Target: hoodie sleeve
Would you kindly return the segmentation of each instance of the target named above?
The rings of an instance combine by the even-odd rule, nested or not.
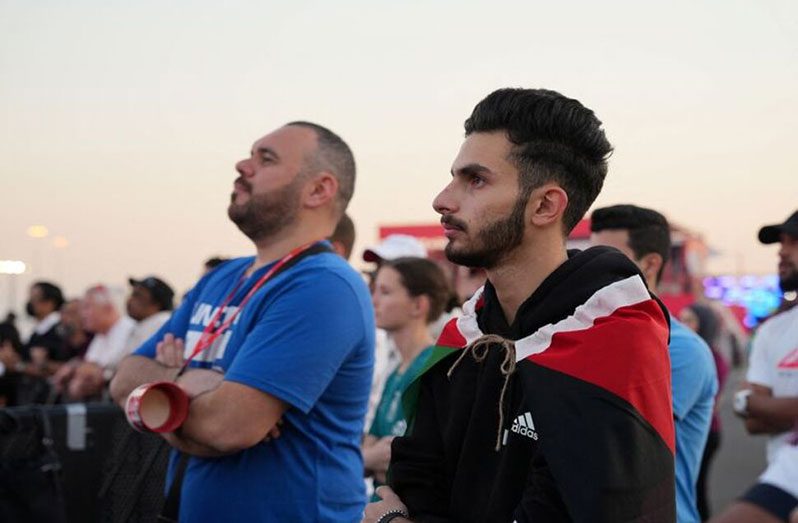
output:
[[[410,509],[410,514],[413,521],[424,523],[444,523],[449,521],[450,484],[445,471],[444,446],[440,435],[436,403],[430,381],[431,375],[427,374],[420,378],[418,404],[412,426],[404,437],[397,438],[393,441],[392,448],[391,464],[388,483],[401,499]]]

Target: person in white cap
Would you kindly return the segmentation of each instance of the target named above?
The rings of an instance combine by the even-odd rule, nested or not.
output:
[[[362,257],[363,261],[377,263],[377,269],[366,273],[369,277],[369,286],[373,292],[373,280],[382,262],[405,257],[412,257],[427,258],[427,251],[423,244],[415,237],[404,234],[392,234],[385,237],[378,245],[370,247],[364,250]],[[370,426],[388,376],[399,364],[400,358],[395,346],[383,329],[377,329],[375,345],[375,361],[371,392],[369,399],[369,406],[365,422],[366,427]]]
[[[384,260],[392,260],[403,257],[415,257],[426,258],[428,253],[423,244],[415,237],[403,234],[392,234],[385,237],[381,243],[373,247],[367,248],[363,254],[363,260],[367,262],[375,262],[379,264]]]

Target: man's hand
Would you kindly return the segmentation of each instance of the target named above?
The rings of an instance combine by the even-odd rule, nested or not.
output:
[[[376,523],[382,516],[391,511],[396,510],[400,510],[407,514],[409,510],[389,486],[382,486],[377,489],[376,493],[381,499],[381,501],[370,503],[366,506],[363,519],[361,523]],[[409,522],[409,519],[401,517],[390,520],[395,523]]]
[[[85,362],[77,367],[69,384],[68,392],[71,397],[77,399],[82,399],[96,395],[101,392],[105,382],[103,375],[103,369],[98,365],[89,362]]]
[[[176,338],[170,333],[165,335],[163,340],[156,345],[156,360],[164,366],[178,369],[182,367],[184,362],[184,343],[182,339]]]
[[[391,444],[394,438],[393,436],[387,436],[379,439],[371,449],[371,460],[372,465],[371,470],[373,470],[375,479],[381,483],[385,483],[387,479],[386,476],[388,468],[390,464],[391,454]]]
[[[377,439],[373,436],[366,436],[362,450],[365,468],[373,473],[376,480],[385,484],[386,472],[390,463],[391,453],[391,444],[394,437],[388,436]]]
[[[66,391],[69,382],[74,375],[76,370],[79,365],[79,361],[73,360],[63,365],[62,365],[54,375],[52,379],[53,385],[57,393],[62,393]]]
[[[776,398],[772,397],[772,389],[764,386],[752,383],[747,383],[743,386],[753,392],[748,396],[745,420],[746,429],[751,434],[776,434],[791,430],[794,426],[794,421],[798,415],[798,398],[784,397]]]

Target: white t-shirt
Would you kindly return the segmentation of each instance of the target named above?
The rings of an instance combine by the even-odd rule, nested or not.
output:
[[[95,334],[88,348],[84,359],[88,362],[94,363],[105,369],[115,369],[117,365],[123,358],[126,354],[127,342],[136,324],[134,320],[127,316],[122,316],[111,328],[106,334]]]
[[[773,461],[759,479],[760,482],[770,484],[775,486],[797,498],[798,498],[798,446],[792,445],[783,445],[774,457]]]
[[[171,317],[171,311],[161,311],[144,319],[137,323],[133,329],[127,341],[127,345],[123,356],[129,355],[146,341],[161,328],[161,326]]]
[[[798,306],[779,314],[766,321],[758,330],[753,340],[747,377],[747,381],[770,388],[774,397],[798,397]],[[776,454],[790,437],[790,432],[771,436],[767,446],[767,459],[769,464],[773,462]]]

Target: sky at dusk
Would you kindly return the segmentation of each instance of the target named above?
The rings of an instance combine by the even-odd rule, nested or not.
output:
[[[0,177],[4,202],[0,207],[0,259],[25,260],[30,270],[14,280],[19,300],[31,279],[47,278],[61,283],[70,296],[99,281],[124,289],[127,276],[160,275],[181,292],[192,286],[207,256],[251,254],[252,246],[225,217],[236,164],[257,138],[291,120],[311,120],[332,128],[352,146],[358,165],[357,186],[350,210],[358,231],[357,254],[376,241],[378,225],[436,223],[431,201],[449,179],[449,168],[463,138],[462,123],[479,100],[498,87],[546,87],[576,98],[596,112],[615,148],[605,186],[595,206],[631,202],[659,209],[674,221],[702,234],[718,253],[708,266],[712,272],[773,273],[776,249],[759,245],[755,235],[761,224],[781,222],[798,207],[798,3],[793,1],[557,2],[380,1],[294,2],[0,1]],[[0,314],[8,307],[11,278],[0,274]],[[35,240],[25,233],[33,223],[47,226],[49,237]]]

